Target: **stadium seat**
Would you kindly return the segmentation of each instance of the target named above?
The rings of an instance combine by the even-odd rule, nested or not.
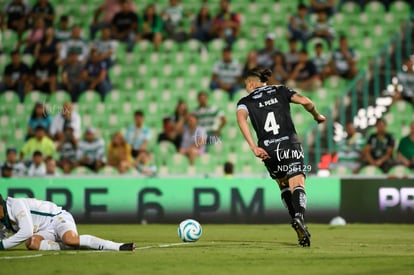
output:
[[[71,172],[72,175],[91,175],[96,174],[93,171],[86,167],[82,166],[77,166],[79,167],[75,167]]]
[[[389,170],[388,175],[391,176],[401,177],[405,177],[409,176],[414,175],[414,170],[410,170],[410,169],[402,165],[396,165]]]
[[[51,94],[48,100],[49,104],[52,104],[56,106],[61,106],[66,102],[70,102],[71,100],[70,94],[63,90],[60,90],[56,92],[52,94]]]
[[[393,1],[390,5],[390,13],[392,13],[395,18],[400,22],[408,20],[410,16],[410,12],[411,10],[410,6],[407,2],[403,1]]]
[[[345,15],[351,15],[351,16],[355,14],[359,14],[361,12],[359,4],[354,2],[344,2],[340,8],[340,12],[344,14]]]
[[[26,96],[24,98],[24,107],[26,112],[30,113],[37,102],[41,102],[45,104],[49,101],[48,100],[49,96],[39,91],[31,91],[30,93],[26,94]]]
[[[111,166],[105,166],[101,168],[98,172],[98,174],[109,175],[118,175],[119,173],[117,169]]]
[[[359,173],[357,174],[361,175],[370,176],[383,175],[383,173],[381,169],[377,167],[372,165],[369,165],[364,167],[359,171]]]
[[[0,108],[0,112],[8,112],[13,111],[14,113],[15,106],[17,106],[18,105],[20,101],[19,97],[17,93],[13,91],[6,91],[1,94],[0,95],[0,103],[1,101]]]
[[[352,175],[352,171],[351,169],[347,167],[342,165],[343,166],[336,166],[335,168],[331,169],[331,175],[336,176],[343,176]]]

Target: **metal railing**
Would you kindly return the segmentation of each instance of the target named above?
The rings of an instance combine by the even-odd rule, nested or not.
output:
[[[402,31],[395,33],[381,49],[376,56],[369,60],[368,70],[361,70],[356,77],[352,79],[336,99],[334,104],[320,112],[327,116],[327,121],[322,125],[312,125],[306,132],[303,144],[305,163],[310,164],[314,167],[313,172],[317,172],[319,163],[323,154],[333,152],[334,148],[333,134],[334,128],[334,122],[337,121],[344,126],[348,120],[355,117],[360,109],[367,109],[370,102],[370,98],[374,100],[380,96],[382,90],[390,83],[393,76],[396,72],[391,69],[394,57],[395,67],[400,70],[403,58],[411,55],[411,27],[411,21],[407,20],[403,25]],[[405,37],[405,51],[403,54],[403,37]]]

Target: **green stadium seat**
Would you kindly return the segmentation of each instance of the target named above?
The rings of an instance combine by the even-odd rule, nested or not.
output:
[[[383,175],[383,173],[381,169],[377,167],[372,165],[369,165],[364,167],[359,171],[358,175],[372,176]]]
[[[30,113],[37,102],[47,103],[49,98],[49,96],[39,91],[35,91],[35,90],[25,95],[24,101],[25,111]]]
[[[70,94],[63,90],[60,90],[50,95],[49,100],[48,99],[49,104],[52,104],[56,106],[61,106],[66,102],[71,102],[71,99]]]
[[[359,14],[361,11],[359,4],[354,2],[345,2],[340,8],[340,12],[344,14],[344,15],[348,15]]]
[[[343,166],[337,166],[330,171],[332,176],[345,176],[352,175],[352,171],[351,169],[347,167],[342,165]]]
[[[111,166],[105,166],[101,168],[98,172],[98,174],[107,175],[119,175],[119,173],[117,169]]]
[[[101,98],[100,96],[97,92],[90,90],[84,92],[79,96],[78,103],[78,111],[81,113],[83,113],[94,110],[98,103],[101,102]]]
[[[79,167],[75,167],[71,172],[72,175],[91,175],[95,174],[95,172],[86,167],[82,166],[77,166]]]
[[[397,165],[393,167],[388,171],[388,176],[405,177],[414,175],[414,170],[410,170],[410,169],[402,165]]]
[[[384,22],[383,21],[385,14],[385,8],[383,4],[381,2],[377,1],[371,1],[366,4],[364,9],[365,11],[368,15],[371,21],[372,20],[380,22]]]
[[[410,6],[407,2],[403,1],[393,1],[390,5],[390,13],[392,13],[395,18],[400,22],[405,21],[409,19],[411,10]]]
[[[18,95],[16,92],[12,91],[8,90],[10,91],[6,91],[1,94],[0,95],[0,103],[1,101],[0,108],[0,112],[8,112],[8,113],[15,110],[16,106],[19,104],[20,100]]]

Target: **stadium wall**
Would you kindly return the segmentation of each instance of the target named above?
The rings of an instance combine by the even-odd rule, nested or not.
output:
[[[208,179],[202,178],[124,178],[116,177],[108,178],[84,177],[82,178],[36,178],[0,179],[0,194],[16,197],[32,197],[53,201],[73,213],[77,221],[83,223],[176,223],[185,218],[194,218],[203,223],[286,223],[289,219],[287,212],[280,200],[280,191],[271,179],[255,178]],[[307,221],[327,223],[332,217],[340,215],[350,222],[399,222],[414,223],[414,188],[412,179],[400,180],[378,179],[341,179],[332,177],[326,178],[309,177],[307,181],[308,208]]]

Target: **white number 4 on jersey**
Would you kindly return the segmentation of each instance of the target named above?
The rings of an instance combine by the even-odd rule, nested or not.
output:
[[[277,124],[275,117],[274,112],[269,112],[267,115],[266,120],[264,125],[264,129],[266,132],[270,132],[272,131],[274,135],[277,135],[279,132],[280,126],[281,125]]]

